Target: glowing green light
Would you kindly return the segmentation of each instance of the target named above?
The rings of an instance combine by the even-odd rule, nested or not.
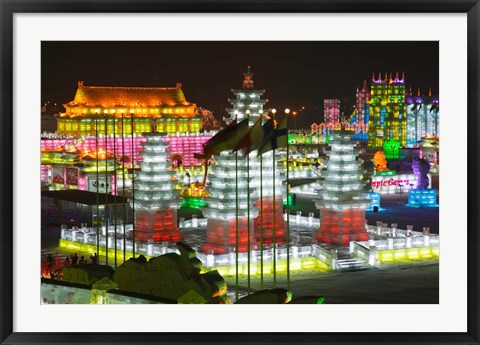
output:
[[[185,209],[198,209],[198,208],[207,206],[207,204],[202,198],[190,197],[186,197],[182,203],[180,207],[180,208]]]
[[[396,175],[396,172],[393,170],[389,170],[387,171],[375,172],[374,176],[387,176]]]
[[[293,205],[293,194],[289,194],[288,197],[288,205],[291,206]],[[284,200],[283,205],[287,205],[287,201],[285,201]]]
[[[383,150],[387,159],[396,159],[400,158],[400,143],[397,141],[393,139],[388,139],[390,140],[385,141],[383,145]]]

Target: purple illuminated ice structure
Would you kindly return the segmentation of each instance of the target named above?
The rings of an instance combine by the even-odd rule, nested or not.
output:
[[[430,164],[427,159],[421,158],[415,158],[412,164],[412,169],[417,178],[417,184],[415,188],[415,189],[420,190],[424,190],[428,188],[429,184],[428,172],[430,171]]]

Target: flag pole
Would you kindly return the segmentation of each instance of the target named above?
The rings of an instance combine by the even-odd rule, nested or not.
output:
[[[236,177],[236,230],[235,234],[236,238],[235,246],[236,268],[235,292],[235,299],[237,302],[239,295],[239,290],[238,292],[239,284],[239,252],[238,254],[239,246],[239,219],[238,215],[239,209],[238,184],[238,151],[236,151],[235,154]]]
[[[132,241],[132,255],[134,259],[135,257],[135,243],[136,239],[135,228],[135,198],[134,177],[135,173],[134,172],[134,114],[132,110],[131,113],[131,151],[132,173],[132,209],[133,213],[132,224],[132,232],[133,236]]]
[[[114,112],[113,125],[113,147],[114,157],[113,161],[114,167],[114,173],[115,193],[113,194],[114,198],[114,250],[115,254],[114,261],[114,267],[117,268],[117,180],[116,157],[116,117]],[[113,191],[113,183],[112,185],[112,193]]]
[[[260,274],[261,288],[263,291],[264,285],[264,263],[263,259],[264,241],[263,215],[263,157],[264,156],[260,155]],[[261,122],[263,122],[263,110],[260,110]]]
[[[286,208],[287,213],[286,228],[286,242],[287,264],[287,290],[290,290],[290,240],[289,217],[290,215],[289,196],[290,187],[289,182],[289,153],[288,130],[288,119],[287,119],[286,148],[286,201],[287,199]],[[286,116],[288,116],[290,112],[289,108],[285,109]],[[295,116],[294,119],[295,121]]]
[[[124,139],[125,141],[124,132],[124,114],[122,111],[122,179],[123,185],[122,183],[123,208],[123,260],[125,263],[126,259],[126,221],[127,223],[126,216],[125,193],[125,150]]]
[[[247,169],[247,290],[249,294],[250,292],[251,277],[250,274],[251,274],[250,269],[250,244],[251,246],[250,239],[250,180],[249,167],[250,169],[249,160],[249,152],[246,157]],[[250,121],[250,110],[246,111],[248,121]]]
[[[273,255],[273,287],[276,288],[276,222],[275,224],[276,218],[275,220],[276,212],[276,204],[275,197],[276,199],[275,186],[276,183],[275,178],[275,173],[276,175],[275,168],[275,149],[272,150],[273,170],[273,179],[272,177],[273,185],[273,233],[272,237]]]
[[[208,169],[208,163],[209,157],[208,155],[204,153],[205,157],[204,158],[204,178],[202,183],[202,187],[205,187],[207,181]],[[205,152],[205,149],[204,150]]]
[[[108,230],[108,158],[107,154],[108,142],[108,120],[107,113],[105,113],[105,119],[104,123],[105,127],[105,181],[105,216],[106,238],[105,244],[106,252],[105,250],[106,255],[106,259],[105,260],[107,266],[108,264],[108,253],[109,255],[108,246],[108,241],[109,237]]]
[[[273,251],[273,287],[276,288],[276,222],[276,218],[275,220],[276,214],[276,204],[275,197],[276,199],[275,186],[276,188],[275,173],[276,175],[275,168],[276,163],[275,160],[275,148],[273,148],[272,153],[273,167],[272,172],[273,170],[273,176],[272,180],[273,184],[273,233],[272,241]],[[273,118],[273,125],[275,128],[275,116],[276,110],[272,108]]]
[[[99,229],[99,222],[100,218],[99,211],[99,166],[98,145],[98,111],[96,111],[95,127],[95,131],[96,153],[96,207],[97,211],[96,226],[96,241],[97,246],[96,250],[97,260],[99,260],[99,240],[100,236]]]

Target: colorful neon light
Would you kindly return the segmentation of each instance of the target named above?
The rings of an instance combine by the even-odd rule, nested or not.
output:
[[[339,123],[340,115],[340,110],[341,100],[337,99],[324,99],[324,123],[327,124],[335,124]]]
[[[405,79],[403,75],[400,79],[397,72],[394,79],[391,72],[389,78],[387,72],[383,79],[380,73],[377,80],[373,74],[370,92],[370,99],[367,103],[369,116],[369,132],[368,145],[371,147],[382,147],[384,141],[392,138],[398,141],[402,146],[406,146],[407,142],[406,131],[406,117],[405,94]]]
[[[391,139],[384,141],[383,148],[383,150],[385,154],[386,159],[396,159],[401,158],[400,144],[397,140]]]

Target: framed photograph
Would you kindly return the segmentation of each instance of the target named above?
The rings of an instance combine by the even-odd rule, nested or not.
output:
[[[124,343],[129,344],[206,343],[317,343],[478,344],[478,183],[479,1],[363,2],[318,0],[311,2],[106,2],[96,1],[83,3],[2,1],[1,105],[2,165],[1,173],[1,344],[75,343],[82,344]]]

